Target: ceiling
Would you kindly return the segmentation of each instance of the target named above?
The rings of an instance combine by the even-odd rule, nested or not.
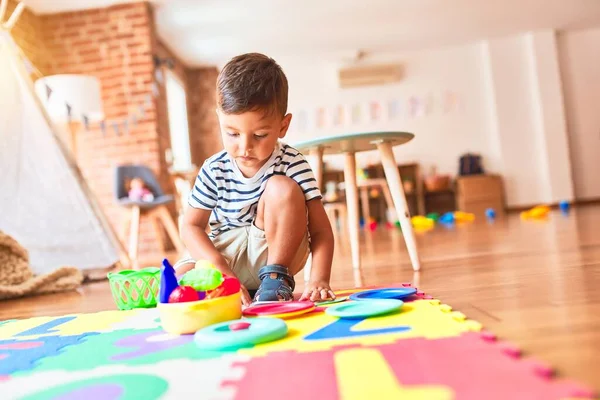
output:
[[[341,59],[349,58],[359,50],[369,53],[407,51],[465,43],[493,37],[515,34],[526,31],[549,29],[579,29],[600,25],[600,0],[372,0],[366,1],[334,0],[150,0],[155,6],[156,27],[161,38],[188,66],[220,65],[236,54],[251,51],[264,52],[276,58],[317,56]],[[24,0],[35,12],[44,13],[107,6],[132,0]]]

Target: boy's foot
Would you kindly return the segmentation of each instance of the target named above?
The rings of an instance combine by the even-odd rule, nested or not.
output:
[[[280,265],[275,264],[262,267],[259,271],[259,277],[261,283],[254,297],[254,302],[273,301],[289,301],[293,300],[293,291],[295,287],[295,282],[293,278],[289,273],[287,268]]]

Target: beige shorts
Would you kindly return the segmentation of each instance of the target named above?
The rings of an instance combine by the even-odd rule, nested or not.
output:
[[[258,270],[267,264],[268,248],[265,232],[253,225],[232,229],[221,234],[212,240],[217,250],[222,254],[237,277],[240,281],[247,289],[252,290],[258,289],[260,282],[258,275]],[[292,263],[288,268],[299,271],[306,265],[310,251],[309,240],[307,231]],[[178,262],[175,266],[176,269],[181,265],[190,262],[196,263],[194,259],[186,259]]]

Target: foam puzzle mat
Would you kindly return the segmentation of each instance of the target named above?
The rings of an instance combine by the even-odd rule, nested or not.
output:
[[[554,377],[550,368],[530,358],[521,356],[519,350],[499,341],[478,323],[425,294],[418,292],[406,300],[400,312],[367,319],[339,319],[324,313],[324,305],[303,316],[287,319],[288,335],[280,340],[234,351],[205,351],[196,346],[192,335],[171,335],[162,330],[157,309],[143,309],[33,318],[0,322],[0,398],[29,400],[66,399],[211,399],[238,399],[275,398],[293,400],[303,400],[316,397],[323,400],[406,399],[438,400],[445,399],[572,399],[595,398],[592,390],[575,382]],[[358,290],[336,292],[341,297]]]

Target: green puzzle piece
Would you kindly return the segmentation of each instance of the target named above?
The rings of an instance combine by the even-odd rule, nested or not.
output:
[[[46,400],[55,399],[66,395],[70,398],[88,398],[91,396],[101,396],[105,398],[118,398],[121,400],[133,400],[138,399],[153,400],[158,399],[168,390],[168,383],[163,379],[156,376],[144,374],[117,374],[100,378],[94,378],[60,385],[44,391],[22,398],[22,400]]]
[[[106,332],[99,335],[91,336],[77,345],[65,347],[59,355],[49,358],[42,358],[32,372],[55,370],[77,371],[85,369],[91,369],[106,365],[122,364],[129,365],[142,365],[153,364],[161,361],[175,359],[205,359],[221,357],[222,353],[215,351],[201,351],[193,341],[193,335],[185,335],[179,336],[169,335],[159,329],[151,329],[149,330],[124,330],[112,332]],[[14,376],[30,374],[31,371],[21,373],[17,372]]]

